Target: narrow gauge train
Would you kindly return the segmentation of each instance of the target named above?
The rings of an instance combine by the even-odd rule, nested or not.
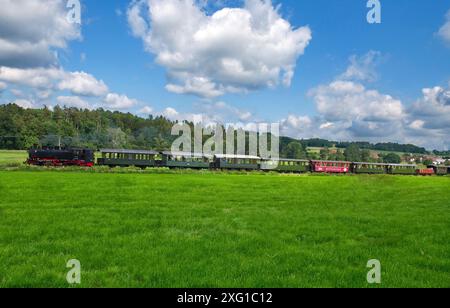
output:
[[[275,161],[262,159],[256,156],[234,155],[214,155],[195,154],[180,152],[173,153],[169,152],[140,151],[132,150],[116,150],[106,149],[101,151],[101,158],[97,160],[98,165],[103,165],[112,167],[123,166],[121,167],[134,166],[143,168],[150,167],[184,168],[195,169],[211,169],[234,170],[257,170],[296,173],[304,173],[308,172],[317,173],[329,173],[344,174],[348,173],[361,174],[382,174],[405,175],[441,175],[450,174],[450,167],[444,167],[430,166],[426,169],[418,169],[417,165],[407,164],[387,164],[360,162],[351,162],[337,161],[282,159]]]
[[[31,149],[28,151],[29,157],[27,161],[28,165],[49,166],[79,166],[90,167],[94,166],[95,162],[94,151],[89,149]]]
[[[283,159],[276,161],[262,159],[256,156],[236,155],[209,155],[178,152],[164,152],[140,150],[128,150],[104,149],[100,151],[101,156],[97,160],[97,165],[113,167],[126,167],[133,166],[145,169],[155,167],[198,169],[246,170],[276,171],[282,173],[326,173],[345,174],[349,173],[360,174],[383,174],[406,175],[445,175],[450,174],[450,167],[444,166],[429,166],[425,169],[418,169],[416,165],[400,164],[387,164],[359,162]],[[27,163],[34,165],[59,166],[85,166],[92,167],[95,163],[94,152],[89,149],[72,149],[58,150],[44,149],[40,150],[30,149]]]

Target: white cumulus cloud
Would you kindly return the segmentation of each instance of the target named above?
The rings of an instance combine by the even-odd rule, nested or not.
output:
[[[92,109],[91,105],[88,102],[77,96],[58,96],[56,100],[60,105],[68,107],[75,107],[81,109]]]
[[[350,58],[350,64],[344,74],[339,78],[346,80],[373,81],[377,79],[376,65],[380,62],[381,53],[377,51],[370,51],[366,54],[360,57],[353,54]]]
[[[26,69],[6,67],[0,67],[0,80],[9,83],[32,87],[41,90],[49,89],[58,90],[67,90],[76,95],[89,96],[94,96],[98,97],[104,95],[108,92],[108,88],[103,81],[97,79],[93,76],[84,72],[67,72],[60,68],[30,68]]]
[[[224,102],[203,102],[194,104],[193,112],[181,112],[172,107],[169,107],[157,114],[161,115],[173,121],[189,121],[195,123],[200,123],[207,126],[213,124],[220,124],[225,125],[231,123],[245,125],[252,122],[256,122],[254,115],[250,112],[231,105]]]
[[[61,90],[67,90],[71,91],[75,95],[100,97],[107,94],[108,88],[102,80],[98,80],[91,75],[84,72],[73,72],[65,74],[65,75],[63,80],[59,83],[58,88]]]
[[[108,93],[104,99],[104,103],[107,108],[112,109],[127,109],[132,107],[138,104],[138,101],[130,98],[125,95],[121,95],[114,93]]]
[[[371,51],[363,56],[350,56],[350,64],[344,73],[339,75],[335,80],[327,84],[320,85],[310,90],[308,94],[313,100],[318,114],[313,119],[304,116],[290,115],[282,121],[281,127],[284,132],[294,137],[305,138],[317,137],[335,140],[401,141],[403,137],[403,126],[407,119],[407,115],[402,101],[377,90],[368,88],[363,82],[369,82],[376,79],[375,65],[381,54],[375,51]]]
[[[66,48],[68,41],[81,38],[80,28],[79,25],[70,22],[66,17],[68,11],[66,7],[67,2],[59,0],[0,0],[0,66],[4,66],[24,68],[35,67],[45,67],[53,65],[57,63],[57,56],[55,49]]]
[[[306,26],[295,29],[279,12],[272,4],[270,0],[246,0],[243,8],[223,8],[208,16],[194,0],[134,0],[127,11],[129,24],[134,35],[142,39],[146,50],[156,55],[156,62],[168,70],[169,82],[166,89],[174,93],[195,95],[208,98],[217,97],[227,93],[243,92],[281,85],[289,86],[294,75],[297,60],[304,52],[312,38],[311,30]]]
[[[62,69],[54,68],[31,68],[25,69],[0,66],[0,80],[9,83],[27,86],[34,88],[44,89],[53,88],[55,80],[59,80],[63,79],[66,73]]]
[[[362,57],[352,56],[347,70],[330,83],[317,86],[309,91],[309,95],[314,101],[318,114],[312,118],[306,116],[290,115],[281,121],[281,128],[283,133],[289,136],[300,138],[323,138],[338,141],[344,141],[359,140],[375,142],[390,142],[411,143],[431,149],[450,149],[450,82],[447,88],[440,86],[422,89],[423,95],[411,105],[407,105],[390,95],[382,93],[378,90],[369,88],[363,82],[369,82],[373,79],[365,77],[377,76],[371,65],[374,53],[370,52]]]
[[[197,124],[208,122],[208,124],[210,120],[206,114],[196,113],[184,113],[178,112],[175,108],[169,107],[164,110],[159,114],[161,115],[168,119],[172,121],[189,121],[194,123]]]
[[[446,21],[444,25],[439,29],[438,34],[443,40],[449,43],[450,43],[450,9],[447,13],[446,17]]]
[[[139,110],[139,114],[148,115],[152,114],[153,110],[154,109],[149,106],[145,106]]]
[[[327,85],[323,85],[313,89],[310,93],[314,100],[318,111],[327,121],[352,121],[356,120],[365,121],[379,122],[396,121],[401,120],[404,116],[404,112],[402,102],[388,95],[382,94],[375,90],[368,90],[361,84],[350,81],[335,81]]]
[[[35,107],[33,102],[29,101],[31,100],[23,99],[18,99],[14,101],[13,102],[13,103],[20,107],[24,108],[25,109],[31,109]]]

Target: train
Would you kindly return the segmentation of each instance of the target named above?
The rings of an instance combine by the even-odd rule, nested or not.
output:
[[[90,149],[75,148],[73,149],[30,149],[27,163],[31,165],[46,166],[71,166],[90,167],[97,166],[120,167],[157,168],[232,170],[261,171],[272,171],[282,173],[314,173],[337,174],[381,174],[404,175],[419,175],[426,176],[450,174],[450,166],[441,166],[431,165],[424,169],[419,169],[415,164],[391,164],[360,162],[313,160],[283,159],[271,160],[263,159],[257,156],[247,155],[229,155],[225,154],[209,155],[201,153],[194,153],[159,151],[143,150],[111,149],[100,149],[100,157],[95,159],[95,151]]]

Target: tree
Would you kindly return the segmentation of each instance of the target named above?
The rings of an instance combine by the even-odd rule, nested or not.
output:
[[[330,151],[328,147],[326,147],[320,150],[320,158],[321,160],[325,160],[329,159],[330,153]]]
[[[345,156],[343,152],[341,151],[343,150],[338,149],[336,153],[336,160],[339,161],[343,161],[345,160]]]
[[[433,161],[428,159],[425,160],[421,163],[426,166],[432,165],[433,163]]]
[[[126,147],[127,141],[127,135],[119,128],[109,128],[108,131],[108,133],[112,147],[117,149],[124,148]]]
[[[365,149],[361,151],[361,160],[364,162],[371,162],[371,154],[370,150]]]
[[[160,151],[170,150],[169,149],[169,144],[160,136],[154,138],[154,149]]]
[[[303,159],[307,157],[306,152],[303,147],[301,143],[294,141],[295,142],[290,142],[282,153],[282,154],[285,158],[294,159]]]
[[[344,153],[346,161],[358,162],[361,161],[361,151],[359,147],[355,144],[350,144],[346,149]]]
[[[398,155],[394,153],[390,153],[383,157],[383,159],[384,163],[399,164],[401,163],[401,157]]]
[[[450,160],[447,160],[445,163],[446,166],[450,166]]]

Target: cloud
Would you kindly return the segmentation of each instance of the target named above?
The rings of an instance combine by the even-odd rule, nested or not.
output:
[[[371,82],[376,80],[377,76],[376,67],[380,61],[381,53],[377,51],[369,51],[368,53],[360,57],[354,55],[349,58],[351,63],[348,67],[345,73],[341,75],[339,79],[350,80],[363,81],[367,81]]]
[[[52,96],[53,92],[51,89],[46,89],[48,90],[40,90],[36,91],[36,94],[37,98],[41,99],[46,100],[50,98]]]
[[[56,100],[60,105],[68,107],[73,107],[81,109],[93,109],[88,102],[79,97],[75,96],[58,96]]]
[[[249,112],[230,105],[224,102],[217,102],[213,103],[207,102],[203,102],[194,104],[194,112],[178,112],[175,108],[169,107],[157,114],[161,115],[173,121],[187,121],[195,123],[199,123],[207,126],[211,124],[220,124],[225,125],[231,123],[240,124],[238,125],[244,126],[249,123],[257,121],[253,114]]]
[[[327,84],[320,85],[310,90],[308,94],[314,101],[318,114],[313,118],[291,114],[280,123],[282,133],[292,137],[301,138],[322,138],[339,141],[361,140],[375,142],[388,142],[411,143],[431,149],[450,149],[450,82],[447,88],[439,86],[422,89],[422,96],[409,106],[405,105],[402,101],[375,89],[368,88],[363,82],[355,81],[355,78],[369,82],[370,78],[362,78],[373,75],[355,73],[361,70],[355,70],[355,62],[351,59],[368,59],[366,55],[360,58],[353,56],[350,60],[350,64],[345,73],[340,75],[333,81]]]
[[[30,101],[25,99],[18,99],[14,101],[13,102],[13,103],[20,107],[24,108],[25,109],[31,109],[35,107],[33,102]]]
[[[171,107],[168,107],[159,114],[172,121],[187,121],[192,122],[196,124],[202,124],[214,122],[213,120],[208,117],[208,115],[200,113],[181,113],[177,111],[177,110]]]
[[[67,16],[69,11],[66,7],[67,1],[55,0],[0,0],[0,85],[7,86],[11,85],[20,87],[22,93],[11,91],[19,105],[29,108],[40,106],[45,103],[50,106],[54,103],[51,96],[58,95],[55,100],[57,103],[72,107],[85,108],[94,108],[105,106],[110,109],[126,109],[136,105],[137,101],[126,96],[110,93],[108,86],[101,80],[86,72],[80,71],[69,72],[63,69],[59,63],[57,51],[67,48],[69,42],[81,38],[81,28],[78,24],[70,22]],[[88,98],[100,98],[97,102],[91,103]],[[83,52],[80,58],[82,62],[87,58]]]
[[[312,127],[314,123],[312,119],[308,116],[298,116],[291,114],[287,118],[280,121],[280,129],[282,134],[293,137],[301,139],[302,138],[308,137],[308,138],[313,136],[312,134],[313,130]]]
[[[6,89],[7,88],[7,84],[3,82],[0,82],[0,93]]]
[[[0,81],[4,84],[12,84],[31,88],[35,94],[35,98],[48,100],[55,93],[61,93],[61,91],[67,91],[74,96],[61,95],[56,98],[57,102],[66,106],[91,109],[104,106],[109,109],[127,109],[135,106],[139,102],[124,95],[112,93],[108,93],[109,89],[104,82],[85,72],[68,72],[60,68],[31,68],[25,69],[5,67],[0,67]],[[86,100],[88,98],[102,98],[101,103],[91,104]]]
[[[407,115],[402,101],[375,89],[368,88],[364,83],[375,80],[377,75],[375,69],[376,64],[381,54],[375,51],[371,51],[361,57],[355,56],[350,57],[350,64],[344,73],[337,76],[335,80],[327,84],[319,85],[308,92],[308,96],[313,99],[318,114],[313,118],[291,114],[281,121],[281,128],[284,133],[299,138],[309,138],[314,137],[335,140],[401,141],[403,137],[404,124],[407,120]]]
[[[84,72],[67,72],[60,68],[33,68],[25,69],[5,67],[0,67],[0,80],[6,82],[30,87],[42,90],[46,89],[67,90],[76,95],[87,96],[93,96],[97,97],[105,95],[108,91],[108,88],[103,81],[97,79],[91,75]]]
[[[446,142],[450,142],[450,89],[445,89],[441,87],[435,87],[433,88],[425,88],[421,91],[423,92],[423,97],[417,100],[408,111],[412,122],[411,128],[416,130],[420,129],[429,131],[427,133],[433,132],[439,135],[445,135]]]
[[[188,79],[183,86],[173,84],[169,84],[166,86],[166,90],[177,94],[190,94],[202,97],[208,98],[212,98],[224,95],[226,93],[222,88],[221,90],[217,89],[217,85],[205,78],[199,77],[193,77],[192,79]]]
[[[449,43],[450,43],[450,10],[449,10],[446,15],[446,21],[444,25],[442,26],[438,32],[438,35],[445,41]]]
[[[79,25],[72,23],[66,18],[67,10],[65,7],[66,2],[58,0],[0,0],[0,66],[5,66],[19,68],[48,67],[57,64],[57,54],[55,49],[62,49],[67,47],[67,42],[71,40],[80,39],[81,37]]]
[[[25,95],[22,90],[16,89],[10,89],[10,92],[17,98],[21,98],[25,97]]]
[[[307,27],[293,28],[289,22],[280,16],[278,8],[274,8],[270,0],[246,0],[243,8],[223,8],[209,15],[193,0],[135,0],[130,5],[127,12],[129,24],[134,36],[142,39],[146,50],[156,55],[156,62],[167,69],[169,81],[166,90],[180,94],[189,94],[209,98],[217,97],[227,93],[244,92],[280,85],[289,86],[294,75],[297,60],[304,52],[312,38],[311,30]]]
[[[322,85],[310,91],[309,95],[313,97],[318,111],[326,121],[352,121],[356,120],[361,121],[381,122],[398,121],[404,117],[404,112],[402,102],[393,98],[389,95],[382,94],[375,90],[368,90],[361,84],[349,81],[335,81],[327,85]]]
[[[5,82],[10,83],[32,87],[33,88],[46,89],[54,87],[54,81],[63,79],[66,73],[62,69],[56,68],[33,68],[25,69],[15,68],[0,66],[0,80]]]
[[[254,117],[252,113],[246,110],[243,110],[233,106],[222,101],[220,102],[196,104],[196,110],[206,115],[209,119],[213,121],[222,123],[229,122],[234,122],[238,121],[243,122],[248,122],[254,120],[253,117]]]
[[[102,80],[97,80],[91,75],[84,72],[73,72],[65,74],[64,79],[59,83],[58,88],[61,90],[70,90],[74,95],[88,96],[99,97],[107,94],[108,88]]]
[[[310,117],[306,116],[299,116],[289,115],[287,119],[283,121],[285,125],[292,126],[290,127],[301,129],[310,127],[312,123]]]
[[[303,132],[313,134],[317,137],[327,138],[335,140],[372,140],[397,141],[401,139],[403,130],[403,124],[406,120],[407,115],[402,101],[375,89],[368,88],[365,83],[374,81],[377,77],[376,67],[381,58],[381,53],[377,51],[371,51],[361,56],[352,55],[349,59],[349,65],[343,74],[338,75],[335,80],[327,84],[320,85],[310,90],[307,95],[314,101],[318,114],[313,121],[308,122],[296,120],[304,118],[293,115],[284,120],[284,126],[287,130],[294,131],[304,130]]]
[[[143,108],[139,110],[139,114],[148,115],[152,114],[153,113],[153,109],[149,106],[147,106],[143,107]]]
[[[103,101],[106,107],[110,109],[127,109],[132,107],[138,104],[138,101],[134,99],[131,99],[125,95],[121,95],[114,93],[109,93],[104,99]]]
[[[442,149],[446,150],[450,149],[450,87],[446,89],[438,86],[431,88],[425,88],[422,90],[423,96],[416,101],[408,110],[408,124],[406,128],[406,135],[409,139],[418,144],[429,148]]]

